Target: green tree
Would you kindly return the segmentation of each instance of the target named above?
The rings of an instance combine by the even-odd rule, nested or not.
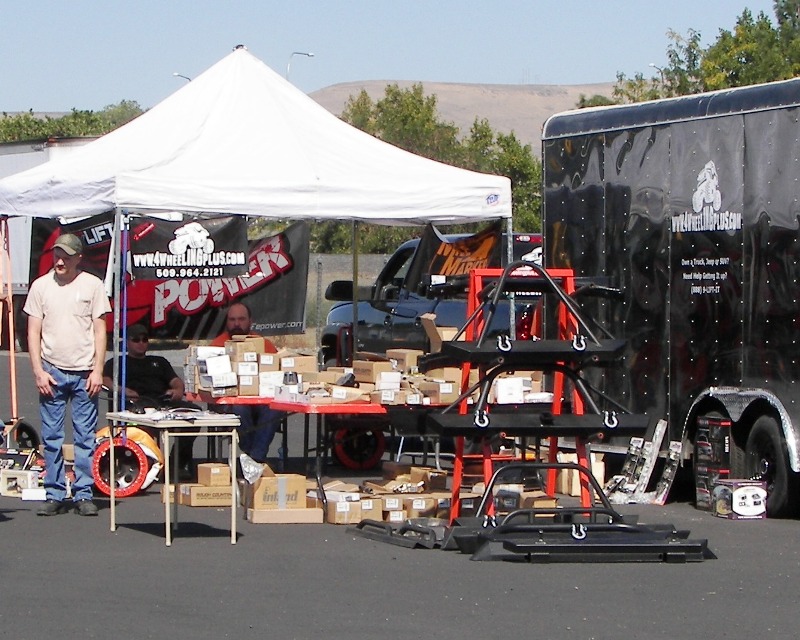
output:
[[[667,34],[670,40],[667,50],[668,65],[659,71],[659,77],[648,80],[640,72],[631,79],[619,72],[614,90],[614,98],[626,102],[635,102],[661,97],[670,97],[788,79],[800,75],[800,0],[774,0],[775,26],[762,11],[754,18],[750,9],[744,9],[732,31],[720,29],[716,40],[707,48],[702,48],[699,33],[690,29],[685,38],[670,30]]]
[[[750,11],[745,9],[739,18],[733,31],[721,30],[716,42],[706,50],[701,63],[702,74],[705,88],[711,90],[743,86],[764,82],[787,79],[793,77],[793,66],[786,47],[792,43],[782,38],[780,32],[773,27],[768,17],[762,11],[755,20]]]
[[[631,103],[657,99],[662,97],[662,84],[656,78],[645,78],[642,72],[637,72],[633,78],[627,78],[624,73],[618,71],[616,82],[612,92],[613,98],[620,103]]]
[[[98,112],[74,109],[66,115],[56,118],[50,116],[38,117],[32,111],[11,115],[4,112],[0,121],[0,142],[13,142],[42,139],[53,137],[70,137],[99,136],[115,129],[131,120],[143,112],[140,106],[134,101],[123,101],[116,105],[110,105]]]
[[[422,84],[414,84],[410,89],[400,89],[397,84],[387,85],[383,98],[375,102],[363,91],[349,99],[341,116],[343,120],[376,137],[418,155],[470,170],[508,176],[512,183],[514,229],[524,232],[534,232],[540,230],[540,212],[541,167],[529,145],[522,145],[513,133],[506,135],[496,133],[487,121],[476,119],[467,135],[460,138],[460,131],[453,123],[440,121],[436,96],[425,96]],[[386,227],[377,225],[361,225],[358,232],[359,251],[391,252],[399,242],[419,234],[419,228]],[[352,243],[351,227],[328,223],[312,232],[312,251],[349,251]],[[448,226],[448,231],[473,232],[479,225]]]
[[[575,107],[581,109],[591,107],[606,106],[618,104],[618,102],[606,96],[599,94],[595,94],[589,97],[585,96],[585,94],[580,94],[579,100]]]

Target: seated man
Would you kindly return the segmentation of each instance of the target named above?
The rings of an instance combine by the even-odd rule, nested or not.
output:
[[[276,411],[265,405],[229,405],[224,407],[220,406],[217,410],[238,415],[240,419],[239,438],[240,449],[257,462],[265,462],[271,444],[284,416],[284,412]],[[226,341],[238,335],[256,335],[251,333],[251,312],[248,306],[240,302],[236,302],[227,309],[225,331],[211,342],[211,346],[224,346]],[[276,353],[277,349],[270,340],[264,338],[265,353]]]
[[[125,393],[126,400],[142,407],[200,408],[183,400],[185,388],[183,380],[179,377],[167,359],[160,356],[148,355],[149,337],[147,329],[142,324],[135,324],[128,327],[127,342]],[[178,456],[181,468],[181,476],[189,475],[193,459],[193,437],[179,437],[178,442]],[[105,363],[103,371],[103,384],[109,388],[113,389],[113,357]],[[123,362],[120,357],[119,369],[121,377]]]

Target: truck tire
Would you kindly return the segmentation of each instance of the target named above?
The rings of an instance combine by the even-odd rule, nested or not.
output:
[[[339,429],[334,433],[332,452],[337,461],[344,467],[354,470],[367,470],[375,468],[380,463],[386,448],[386,439],[382,430],[375,428],[352,427]]]
[[[797,476],[790,468],[786,443],[777,421],[770,416],[761,416],[755,421],[747,439],[746,450],[746,478],[765,480],[767,487],[767,514],[771,517],[788,517],[797,513],[797,501],[796,490],[798,485]]]

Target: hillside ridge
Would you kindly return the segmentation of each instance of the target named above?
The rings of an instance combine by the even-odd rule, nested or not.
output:
[[[614,83],[601,83],[574,85],[522,85],[476,84],[435,82],[421,82],[425,96],[436,95],[437,107],[441,121],[451,122],[459,128],[462,137],[467,135],[475,119],[486,119],[494,130],[507,134],[513,132],[523,144],[530,144],[535,152],[540,147],[542,127],[547,119],[554,114],[575,108],[582,94],[588,98],[596,94],[611,96]],[[374,80],[339,83],[313,92],[309,94],[316,102],[337,116],[341,114],[349,98],[358,95],[363,88],[374,101],[384,98],[386,85],[395,84],[402,89],[410,88],[415,81]]]

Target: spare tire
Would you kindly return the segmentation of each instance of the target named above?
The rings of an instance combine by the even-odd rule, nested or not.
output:
[[[117,437],[113,440],[115,448],[114,453],[116,470],[115,477],[115,497],[124,498],[135,494],[142,488],[149,468],[149,463],[146,455],[141,447],[133,440]],[[110,456],[111,440],[106,439],[97,446],[93,458],[92,471],[95,484],[101,493],[110,496],[111,492],[109,466],[110,468]]]
[[[374,468],[380,463],[386,448],[386,439],[382,430],[371,428],[343,428],[335,431],[333,437],[333,445],[332,449],[334,456],[341,465],[349,469],[358,470],[366,470]]]

